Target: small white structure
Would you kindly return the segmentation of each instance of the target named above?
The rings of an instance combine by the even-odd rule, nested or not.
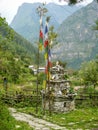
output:
[[[35,76],[37,73],[37,69],[32,65],[29,66],[29,67],[34,73]],[[38,73],[43,72],[45,72],[45,67],[39,67],[38,72]]]

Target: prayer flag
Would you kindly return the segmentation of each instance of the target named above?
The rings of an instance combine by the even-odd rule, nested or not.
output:
[[[45,36],[43,36],[42,23],[42,16],[40,19],[40,26],[39,39],[39,50],[43,51],[42,50],[43,46],[43,37]]]

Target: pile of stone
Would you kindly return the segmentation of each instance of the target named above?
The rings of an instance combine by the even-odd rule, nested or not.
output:
[[[44,105],[46,109],[50,109],[48,108],[51,107],[51,110],[55,112],[65,112],[70,111],[75,109],[75,104],[74,99],[75,95],[71,90],[70,83],[71,82],[66,79],[65,78],[65,73],[67,72],[65,72],[63,67],[62,67],[57,61],[56,66],[52,67],[50,73],[51,71],[51,79],[47,82],[47,86],[49,86],[45,89],[47,90],[44,90],[44,94],[45,100],[46,100]],[[44,101],[44,98],[43,99]]]

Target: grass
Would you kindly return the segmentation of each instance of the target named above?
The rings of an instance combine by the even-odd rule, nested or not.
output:
[[[21,121],[17,121],[12,117],[7,108],[8,107],[10,106],[8,106],[1,102],[3,101],[0,100],[0,130],[35,130],[29,126],[30,125],[26,123]],[[23,85],[19,85],[19,87],[16,85],[9,83],[8,84],[8,94],[9,92],[14,94],[16,91],[20,92],[21,90],[21,86]],[[1,98],[4,93],[5,95],[5,91],[4,88],[3,83],[0,83],[0,98]]]
[[[16,122],[15,125],[15,129],[12,130],[34,130],[34,129],[30,127],[27,123],[20,121],[14,121]]]
[[[82,107],[76,109],[76,110],[66,113],[60,114],[62,113],[57,114],[59,113],[52,113],[51,117],[50,115],[49,117],[49,113],[46,112],[46,116],[45,114],[44,119],[48,120],[49,121],[65,127],[69,130],[77,130],[75,129],[89,130],[98,129],[98,109],[95,107],[90,107],[88,104],[87,106],[88,102],[88,100],[85,108],[84,106],[83,108],[83,105],[79,105]],[[11,122],[15,125],[11,127],[15,128],[13,129],[12,128],[8,129],[0,128],[0,130],[16,130],[16,129],[19,130],[33,130],[27,123],[15,121],[15,120],[11,118]],[[39,118],[43,118],[42,110],[39,109],[41,109],[41,105],[40,107],[39,105],[38,114],[36,115],[36,108],[34,107],[28,107],[28,106],[23,108],[18,108],[18,107],[17,105],[17,110],[23,112],[30,114],[35,115],[39,117]],[[8,90],[10,91],[12,90],[16,91],[17,90],[16,86],[12,85],[11,84]],[[2,86],[1,84],[0,91],[1,91],[0,93],[4,93],[4,91],[2,87]],[[4,126],[9,126],[13,125],[5,121],[6,125]],[[28,89],[28,86],[25,83],[25,87],[27,87]],[[5,116],[6,114],[7,116],[6,112],[3,112]],[[21,107],[21,103],[18,105]],[[32,88],[30,87],[33,85],[29,86],[29,88]],[[1,117],[1,112],[0,114],[0,119]],[[2,119],[0,122],[1,123],[2,123]],[[0,127],[2,126],[0,123]],[[10,119],[8,118],[9,119],[4,119],[6,120]],[[0,109],[2,110],[1,107]]]
[[[12,117],[7,108],[7,106],[0,101],[0,130],[34,130],[34,129],[30,127],[27,123],[23,122],[17,121]]]
[[[50,117],[49,114],[46,114],[45,119],[51,122],[58,124],[58,125],[66,127],[69,130],[73,130],[78,129],[87,130],[87,129],[89,130],[97,128],[98,130],[98,109],[96,108],[81,108],[77,109],[73,111],[66,113],[62,113],[64,114],[60,113],[59,114],[57,113],[52,113],[52,114]],[[34,108],[30,107],[31,108],[27,107],[22,109],[17,109],[20,111],[25,112],[30,114],[34,114],[35,112]],[[40,112],[40,111],[39,109],[38,117],[43,118],[43,116]]]
[[[70,130],[71,129],[81,129],[86,130],[84,129],[98,128],[98,109],[96,108],[86,108],[88,109],[84,108],[86,109],[81,108],[83,109],[78,109],[68,113],[62,114],[54,114],[50,117],[48,117],[50,121],[52,121],[58,124],[66,127]]]

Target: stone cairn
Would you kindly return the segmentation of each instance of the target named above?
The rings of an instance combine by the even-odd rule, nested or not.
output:
[[[74,100],[75,94],[71,91],[70,82],[71,81],[66,80],[65,77],[65,72],[63,67],[62,67],[57,61],[56,66],[52,67],[50,73],[51,71],[51,79],[47,82],[47,86],[49,85],[50,87],[50,91],[49,93],[48,88],[45,89],[47,90],[43,91],[46,102],[45,100],[45,104],[43,104],[45,107],[45,109],[49,110],[49,107],[52,109],[51,110],[51,111],[56,112],[65,112],[70,111],[75,109],[75,104]],[[50,102],[50,106],[49,105],[49,101]],[[44,101],[44,98],[43,99]]]

